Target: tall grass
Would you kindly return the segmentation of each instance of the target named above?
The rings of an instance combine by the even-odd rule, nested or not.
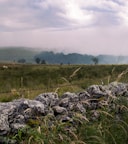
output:
[[[74,117],[73,119],[76,123],[75,127],[71,122],[58,122],[54,116],[49,115],[33,120],[29,120],[26,128],[20,129],[16,135],[10,135],[9,138],[16,140],[20,144],[57,144],[120,144],[128,144],[128,102],[126,97],[120,96],[115,97],[110,95],[106,102],[102,99],[98,101],[101,105],[101,109],[94,110],[100,115],[97,119],[92,119],[92,114],[95,111],[88,110],[86,114],[86,117],[78,113],[74,113]],[[10,67],[6,70],[0,69],[0,92],[1,90],[0,99],[2,101],[9,101],[15,98],[26,97],[31,99],[35,96],[42,92],[55,91],[59,93],[59,95],[67,91],[76,92],[80,91],[86,88],[92,84],[101,84],[101,79],[104,84],[107,84],[113,81],[117,81],[128,82],[127,65],[99,65],[95,66],[85,65],[75,65],[65,66],[67,65],[59,66],[40,66],[42,65],[34,66],[27,65],[20,66]],[[49,125],[51,118],[53,121],[52,125]],[[83,102],[84,103],[89,104],[88,100]]]
[[[74,92],[81,91],[81,89],[84,89],[93,84],[107,84],[118,79],[118,81],[128,82],[128,77],[126,69],[127,69],[127,65],[49,65],[10,65],[8,66],[9,68],[7,69],[3,69],[1,65],[0,70],[0,100],[4,95],[5,92],[10,98],[12,95],[12,90],[15,89],[19,94],[20,92],[19,97],[24,95],[24,97],[28,97],[29,94],[29,98],[34,97],[33,93],[38,95],[40,92],[55,91],[57,88],[60,96],[64,91],[73,91],[74,89]],[[25,92],[22,95],[21,92]]]

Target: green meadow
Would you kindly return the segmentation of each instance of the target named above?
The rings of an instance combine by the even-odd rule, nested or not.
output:
[[[91,85],[95,84],[102,85],[106,85],[114,81],[128,83],[128,65],[44,65],[10,64],[0,64],[0,102],[7,102],[21,97],[26,98],[32,99],[41,93],[48,92],[57,92],[60,97],[64,92],[70,91],[68,92],[79,92],[84,90]],[[128,108],[128,103],[124,98],[119,98],[114,101],[117,107],[123,107],[125,112],[122,115],[122,120],[120,121],[115,120],[114,116],[114,112],[109,112],[107,108],[103,107],[100,120],[92,122],[85,121],[81,121],[79,127],[74,128],[67,131],[64,127],[71,125],[68,123],[57,123],[53,128],[49,129],[47,122],[49,118],[45,117],[44,119],[40,119],[37,121],[32,121],[28,124],[31,125],[34,123],[35,127],[31,128],[31,127],[21,130],[19,130],[18,134],[8,137],[10,137],[22,144],[60,144],[58,143],[65,144],[126,144],[128,141],[128,114],[127,116]],[[9,68],[4,68],[3,65],[5,65]],[[77,120],[80,121],[80,118],[77,117]]]
[[[118,81],[127,82],[128,80],[128,75],[126,74],[122,74],[124,75],[120,78],[119,79],[119,75],[123,72],[127,73],[127,65],[30,65],[24,64],[26,65],[14,64],[5,64],[9,67],[7,69],[3,68],[4,64],[0,64],[0,101],[8,101],[14,98],[15,97],[26,97],[31,99],[32,98],[36,96],[40,93],[47,92],[53,92],[57,91],[60,95],[65,92],[67,91],[74,92],[78,92],[84,89],[93,84],[107,84],[114,81]]]

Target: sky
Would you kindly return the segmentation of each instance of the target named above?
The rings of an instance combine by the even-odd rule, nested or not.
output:
[[[83,54],[90,54],[97,55],[101,54],[124,55],[128,55],[128,0],[0,0],[0,47],[13,46],[20,46],[34,48],[41,50],[45,50],[57,52],[73,53],[75,52]]]

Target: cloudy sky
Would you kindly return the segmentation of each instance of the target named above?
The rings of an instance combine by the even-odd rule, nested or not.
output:
[[[38,49],[45,50],[53,50],[58,52],[62,51],[66,53],[72,52],[76,52],[84,54],[105,54],[124,55],[128,55],[128,0],[0,0],[0,47],[7,46],[21,46],[34,47]]]

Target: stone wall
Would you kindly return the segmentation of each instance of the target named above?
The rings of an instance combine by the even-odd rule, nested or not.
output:
[[[89,87],[85,90],[81,92],[77,93],[73,93],[67,92],[62,95],[59,98],[57,93],[44,93],[37,96],[34,100],[24,99],[20,99],[14,100],[11,102],[4,103],[0,103],[0,136],[5,136],[11,133],[17,133],[18,129],[25,127],[30,119],[34,120],[38,117],[44,117],[48,115],[54,116],[52,117],[57,120],[63,122],[69,121],[74,124],[74,120],[73,118],[76,114],[80,114],[85,118],[88,120],[93,120],[98,119],[99,115],[99,113],[95,110],[102,108],[104,105],[111,109],[114,108],[114,103],[108,99],[114,99],[118,96],[121,96],[128,97],[128,84],[114,82],[104,86],[102,85],[93,85]],[[87,114],[90,109],[91,111],[91,117],[87,117]]]

